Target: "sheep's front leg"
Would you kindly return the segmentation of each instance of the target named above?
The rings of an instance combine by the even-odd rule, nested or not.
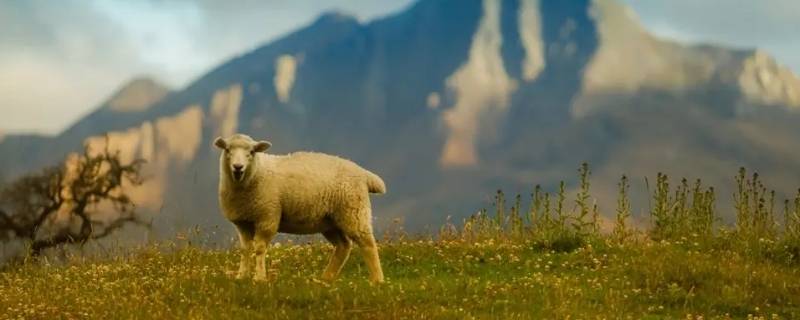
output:
[[[272,239],[273,239],[277,232],[272,230],[261,230],[256,232],[254,240],[254,248],[256,261],[255,272],[254,280],[259,281],[266,281],[267,279],[266,266],[265,262],[266,256],[266,251]]]
[[[239,236],[241,248],[241,254],[239,270],[236,275],[236,279],[243,279],[248,277],[252,270],[252,253],[254,233],[254,228],[252,223],[248,223],[235,223]]]

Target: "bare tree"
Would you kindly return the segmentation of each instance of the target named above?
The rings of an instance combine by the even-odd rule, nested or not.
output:
[[[83,244],[88,241],[105,237],[126,225],[131,224],[149,227],[150,223],[144,220],[136,213],[134,204],[125,192],[127,187],[139,185],[143,182],[140,170],[144,160],[135,160],[129,163],[123,163],[118,152],[110,152],[107,148],[101,153],[92,156],[87,147],[82,154],[59,165],[46,168],[38,173],[26,175],[12,182],[0,192],[0,241],[7,242],[21,239],[29,244],[32,256],[39,255],[44,249],[64,244]],[[111,215],[98,210],[99,204],[110,203],[114,209]]]

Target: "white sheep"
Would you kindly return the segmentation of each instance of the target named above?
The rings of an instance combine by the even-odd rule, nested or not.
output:
[[[247,277],[251,271],[250,251],[255,251],[256,265],[254,280],[266,280],[265,253],[270,242],[277,233],[306,234],[320,233],[336,247],[321,278],[330,282],[338,276],[351,251],[351,241],[356,242],[363,250],[371,281],[375,283],[383,282],[383,275],[371,224],[372,217],[369,193],[386,193],[385,185],[381,178],[348,160],[326,154],[309,152],[297,152],[286,155],[273,155],[264,153],[272,144],[266,141],[255,141],[247,135],[237,134],[226,139],[216,138],[214,145],[223,150],[220,159],[219,201],[224,216],[236,226],[243,250],[237,279]]]

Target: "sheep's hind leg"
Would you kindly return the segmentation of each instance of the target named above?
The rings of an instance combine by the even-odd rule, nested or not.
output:
[[[362,249],[365,261],[370,274],[370,281],[373,283],[380,283],[384,282],[384,277],[379,258],[377,244],[371,231],[367,232],[361,232],[356,236],[352,238],[359,246]]]
[[[259,230],[261,231],[256,232],[254,240],[254,247],[256,262],[255,273],[254,280],[259,281],[265,281],[268,279],[267,277],[265,260],[266,258],[266,252],[267,248],[277,232],[271,230],[267,231],[263,231]]]
[[[332,281],[336,279],[341,271],[342,268],[349,256],[352,247],[351,242],[341,231],[334,229],[336,230],[327,231],[322,233],[328,241],[335,246],[334,252],[331,254],[329,262],[322,276],[322,279],[328,281]]]
[[[243,279],[249,276],[252,271],[252,261],[253,257],[251,257],[253,245],[254,229],[252,223],[237,223],[236,225],[240,241],[241,249],[242,250],[241,254],[239,270],[236,274],[236,279]]]
[[[344,210],[333,216],[336,226],[344,233],[346,237],[357,243],[362,250],[370,275],[370,281],[373,283],[380,283],[384,282],[384,277],[379,258],[377,244],[374,237],[371,223],[372,217],[370,204],[368,196],[365,194],[360,203],[348,210]]]

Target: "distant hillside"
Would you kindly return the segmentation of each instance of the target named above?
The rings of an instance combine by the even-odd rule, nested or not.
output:
[[[173,92],[150,80],[137,80],[124,87],[96,111],[56,137],[7,136],[0,145],[0,171],[11,177],[54,161],[87,142],[95,148],[105,143],[104,132],[125,156],[146,158],[151,179],[137,199],[143,209],[157,212],[165,228],[197,224],[206,225],[225,224],[216,209],[217,153],[210,145],[215,136],[243,132],[272,141],[276,153],[310,149],[349,157],[382,176],[390,189],[388,195],[374,199],[379,225],[389,224],[392,218],[403,217],[410,229],[439,224],[449,215],[461,218],[486,205],[496,189],[527,194],[537,182],[554,189],[560,177],[571,176],[581,162],[591,162],[594,173],[593,185],[603,210],[611,211],[616,179],[625,172],[636,184],[658,171],[708,180],[728,196],[737,167],[744,166],[757,170],[773,185],[788,193],[800,184],[800,79],[761,51],[685,45],[659,39],[642,29],[632,11],[613,0],[505,0],[422,0],[403,12],[364,24],[339,12],[323,15],[310,25],[220,65],[184,89]],[[571,190],[576,181],[567,181]]]

